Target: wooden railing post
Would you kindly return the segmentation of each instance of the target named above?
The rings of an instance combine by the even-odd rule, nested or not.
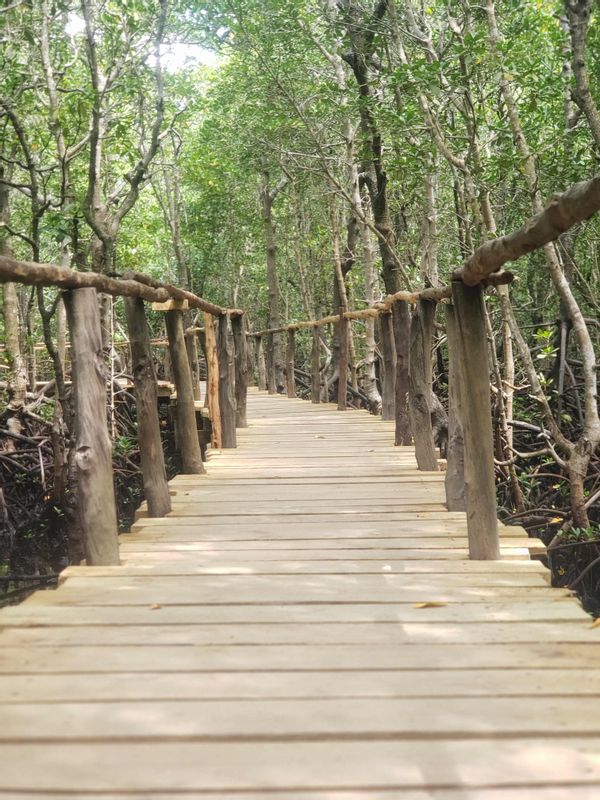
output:
[[[286,385],[288,398],[294,398],[296,395],[295,370],[295,329],[291,328],[287,330],[286,363]]]
[[[469,550],[470,558],[477,560],[498,560],[500,553],[499,546],[493,449],[493,432],[490,401],[489,372],[483,291],[481,284],[471,288],[461,282],[455,281],[452,286],[460,348],[461,401],[465,454],[465,478]]]
[[[248,363],[248,350],[246,330],[246,319],[245,315],[236,315],[231,317],[231,322],[234,342],[235,376],[236,425],[239,429],[248,427],[247,418]]]
[[[312,331],[311,369],[311,402],[314,404],[320,404],[320,392],[321,388],[320,381],[320,334],[318,326],[313,326]]]
[[[397,300],[392,306],[393,329],[396,354],[395,392],[395,445],[410,445],[412,441],[412,436],[408,403],[409,379],[410,315],[409,304],[403,300]]]
[[[382,356],[383,375],[382,378],[382,419],[387,420],[395,420],[395,387],[396,357],[391,313],[384,313],[379,316],[380,328],[380,340]]]
[[[182,310],[173,310],[165,311],[165,321],[173,371],[175,387],[177,395],[176,407],[177,417],[178,445],[182,461],[182,473],[187,474],[204,474],[205,470],[202,461],[196,419],[195,404],[192,383],[192,378],[185,341]]]
[[[256,359],[256,339],[246,331],[246,343],[247,365],[248,386],[258,386],[258,384],[255,367]],[[245,328],[247,324],[245,321]]]
[[[257,372],[257,382],[259,390],[265,391],[267,390],[266,367],[264,348],[262,335],[256,337],[256,350]]]
[[[445,475],[445,486],[447,506],[449,511],[462,511],[466,510],[465,491],[464,458],[464,445],[461,415],[462,411],[460,377],[460,343],[454,306],[448,302],[444,307],[446,325],[448,358],[448,432],[447,465]]]
[[[417,463],[420,470],[429,471],[439,471],[431,421],[432,374],[431,355],[435,318],[436,303],[428,300],[419,300],[413,313],[410,332],[409,395],[409,409]]]
[[[349,364],[349,328],[350,322],[343,315],[346,309],[342,307],[340,310],[340,319],[337,324],[338,328],[339,357],[338,370],[338,393],[337,410],[342,411],[347,409],[347,391]]]
[[[217,319],[217,353],[219,364],[219,401],[221,416],[221,448],[233,448],[237,447],[236,428],[235,382],[235,369],[232,344],[229,332],[229,315],[223,315]]]
[[[196,332],[189,332],[185,331],[185,341],[188,360],[190,368],[194,400],[198,401],[201,400],[200,379],[198,353],[198,345]],[[186,317],[191,320],[189,313]]]
[[[138,298],[124,298],[130,344],[137,417],[137,434],[145,496],[150,517],[163,517],[172,510],[166,473],[159,421],[156,378],[152,357],[148,327],[144,305],[144,301]]]
[[[266,362],[266,371],[267,389],[269,394],[277,394],[275,352],[275,347],[274,334],[270,332],[267,335]]]
[[[218,449],[222,447],[221,418],[219,392],[219,363],[217,351],[214,317],[206,311],[205,316],[205,338],[207,369],[207,389],[208,405],[212,428],[212,446]]]
[[[104,371],[101,328],[97,294],[94,288],[86,288],[66,291],[64,297],[70,331],[76,445],[75,456],[78,490],[78,507],[87,565],[119,565],[118,530],[112,466],[112,451],[107,424],[106,381]]]

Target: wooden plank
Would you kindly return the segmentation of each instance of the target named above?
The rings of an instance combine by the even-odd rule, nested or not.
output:
[[[515,800],[514,788],[503,789],[475,788],[464,788],[458,789],[444,789],[402,790],[401,800]],[[299,791],[269,791],[268,796],[272,800],[372,800],[389,800],[391,794],[385,789],[381,790],[368,788],[368,791],[358,790],[336,790],[333,798],[331,790],[307,789]],[[587,786],[573,785],[557,788],[547,785],[527,786],[527,800],[598,800],[599,784],[591,784]],[[189,797],[189,793],[184,789],[181,793],[177,788],[169,789],[169,794],[155,793],[143,796],[149,800],[172,800],[177,797]],[[213,800],[240,800],[240,793],[218,792],[211,791],[210,796]],[[101,793],[102,800],[131,800],[132,794]],[[19,792],[18,800],[47,800],[48,795]],[[244,791],[243,800],[265,800],[265,792],[257,793]],[[86,797],[100,797],[99,795],[86,793]],[[0,789],[0,797],[6,797]]]
[[[450,574],[441,579],[402,575],[319,575],[317,580],[310,576],[298,577],[292,582],[288,575],[197,575],[185,581],[178,577],[157,577],[150,581],[143,577],[115,578],[71,578],[55,591],[36,593],[24,602],[28,605],[123,605],[207,603],[219,603],[232,596],[240,603],[299,602],[457,602],[466,603],[524,597],[534,600],[546,596],[549,589],[542,576],[533,574],[518,575],[511,581],[509,576],[470,575]]]
[[[307,575],[330,574],[368,574],[372,575],[391,574],[412,574],[408,567],[411,563],[397,557],[383,561],[364,558],[350,561],[352,554],[342,551],[336,559],[311,559],[294,561],[270,560],[249,560],[237,553],[233,560],[218,553],[211,553],[194,561],[195,553],[178,553],[179,559],[165,559],[162,554],[158,556],[154,551],[149,559],[144,553],[137,552],[129,559],[122,559],[122,566],[114,570],[82,567],[71,568],[65,572],[69,576],[79,575],[92,578],[99,577],[122,576],[126,578],[134,576],[158,577],[191,576],[207,574],[254,574],[258,575],[271,574],[303,574]],[[431,562],[430,573],[440,575],[459,570],[447,570],[444,558],[437,561],[437,572],[433,568],[436,562]],[[543,572],[538,573],[549,584],[549,577]],[[451,561],[453,567],[457,562],[461,565],[461,560]]]
[[[76,743],[83,740],[137,742],[174,740],[215,742],[224,741],[237,742],[252,741],[275,742],[280,739],[435,739],[442,737],[467,739],[492,733],[496,737],[545,737],[549,722],[565,736],[600,736],[600,697],[555,696],[541,703],[538,698],[520,697],[518,703],[508,704],[505,698],[489,697],[482,698],[448,697],[441,703],[425,698],[347,698],[319,699],[305,698],[301,701],[261,699],[259,714],[254,701],[240,699],[235,702],[212,700],[139,701],[134,705],[106,700],[102,703],[18,704],[4,707],[0,743],[21,742]]]
[[[271,742],[266,748],[264,742],[234,743],[197,743],[181,741],[166,741],[154,744],[130,742],[125,749],[122,743],[70,743],[68,767],[65,771],[65,745],[7,744],[0,751],[0,767],[4,792],[57,790],[65,792],[169,792],[174,788],[180,792],[224,791],[229,793],[252,791],[264,794],[274,789],[302,791],[309,789],[320,791],[357,788],[365,796],[373,789],[393,791],[422,788],[491,787],[508,787],[527,798],[529,784],[537,787],[572,782],[585,786],[600,786],[600,737],[575,737],[570,739],[519,738],[515,740],[478,739],[461,741],[443,739],[435,746],[429,741],[329,741],[325,748],[322,742]],[[36,764],[36,770],[22,768],[24,764]]]
[[[550,663],[554,669],[578,669],[598,668],[598,642],[561,644],[541,642],[478,645],[445,644],[423,645],[337,645],[328,647],[321,645],[251,645],[240,647],[187,645],[175,648],[158,644],[146,647],[125,645],[117,648],[103,647],[37,648],[3,647],[0,674],[28,674],[85,672],[104,673],[125,671],[141,673],[159,671],[173,674],[189,671],[211,672],[222,671],[338,670],[343,668],[353,670],[416,670],[428,664],[439,670],[467,669],[546,669]]]
[[[125,645],[151,646],[159,641],[161,645],[184,646],[206,645],[211,646],[279,645],[296,644],[332,646],[354,644],[463,644],[508,644],[520,642],[533,643],[541,641],[548,643],[600,642],[600,634],[586,621],[570,620],[564,623],[553,621],[515,625],[509,622],[460,624],[416,622],[412,623],[329,623],[230,624],[135,625],[74,627],[13,628],[2,633],[0,641],[3,647],[119,647]]]
[[[590,617],[570,597],[560,596],[551,600],[518,600],[501,603],[457,604],[423,607],[409,603],[371,603],[291,604],[247,605],[234,603],[217,605],[149,606],[29,606],[25,604],[4,609],[2,617],[3,627],[23,627],[104,625],[109,626],[132,625],[174,625],[207,623],[220,624],[275,623],[280,624],[309,623],[376,623],[389,622],[434,624],[438,623],[539,622],[562,622],[570,620],[583,620],[591,627]]]
[[[175,681],[171,673],[157,672],[145,673],[143,679],[135,672],[25,675],[0,675],[0,702],[5,705],[17,703],[67,703],[112,701],[125,702],[172,700],[263,699],[424,698],[486,697],[491,694],[502,698],[536,697],[538,704],[544,704],[543,698],[557,696],[593,697],[595,703],[600,696],[600,670],[564,670],[550,669],[484,670],[460,670],[352,671],[308,672],[304,671],[272,672],[181,672]]]
[[[47,795],[160,798],[184,796],[294,800],[363,800],[394,795],[406,800],[516,800],[517,796],[561,800],[551,787],[571,798],[598,796],[600,784],[600,707],[599,631],[568,592],[549,588],[546,568],[527,558],[541,547],[520,528],[500,526],[502,561],[468,561],[465,513],[448,513],[442,504],[442,474],[417,473],[412,448],[393,448],[393,427],[356,410],[337,416],[331,407],[249,391],[249,428],[239,431],[239,451],[209,454],[209,476],[177,478],[170,483],[175,513],[163,520],[141,519],[121,541],[122,567],[68,569],[58,591],[40,592],[0,616],[1,797]]]
[[[515,788],[501,789],[464,788],[459,789],[418,789],[402,790],[402,800],[515,800]],[[390,800],[390,792],[386,790],[361,789],[335,790],[335,796],[330,790],[304,789],[299,792],[293,791],[289,792],[269,791],[267,800]],[[586,786],[571,784],[557,788],[546,785],[527,786],[527,800],[598,800],[599,784],[590,784]],[[166,794],[152,792],[151,800],[171,800],[178,797],[190,797],[189,793],[184,789],[181,793],[177,788],[173,788]],[[118,794],[103,792],[99,795],[86,793],[86,797],[93,797],[104,800],[131,800],[132,794]],[[240,800],[240,794],[217,791],[209,795],[217,800]],[[17,800],[48,800],[48,794],[34,794],[19,792]],[[244,791],[243,800],[265,800],[264,793],[255,794]],[[73,800],[73,795],[52,792],[52,800]],[[1,790],[0,797],[7,797]]]

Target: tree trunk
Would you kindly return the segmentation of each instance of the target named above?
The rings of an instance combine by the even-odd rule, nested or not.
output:
[[[65,292],[64,296],[71,336],[71,351],[75,417],[75,465],[78,489],[78,509],[83,535],[87,565],[119,565],[118,530],[112,466],[112,450],[107,425],[106,383],[105,379],[99,311],[96,292],[92,288]]]
[[[233,333],[235,353],[235,389],[236,411],[236,427],[241,428],[248,428],[247,417],[248,364],[248,353],[246,329],[246,319],[245,315],[231,317],[231,322]]]
[[[163,449],[160,432],[156,378],[153,364],[150,340],[144,305],[141,299],[125,298],[125,304],[132,362],[132,372],[136,399],[138,442],[144,486],[144,491],[150,517],[163,517],[171,511],[171,503],[165,467]]]
[[[429,471],[439,471],[434,441],[431,420],[431,406],[432,384],[431,352],[435,318],[436,305],[433,301],[420,300],[413,312],[410,333],[409,396],[409,408],[417,462],[420,470]]]
[[[237,447],[236,428],[235,383],[235,369],[233,351],[229,329],[229,320],[228,315],[223,315],[217,319],[217,352],[219,363],[219,401],[221,416],[221,432],[222,436],[221,443],[221,448],[233,448]]]
[[[493,560],[500,558],[496,502],[493,439],[489,384],[489,366],[487,348],[483,291],[481,286],[469,287],[455,280],[452,286],[460,347],[460,379],[463,429],[465,450],[465,478],[469,548],[470,559],[479,560]]]
[[[182,461],[182,473],[187,474],[204,474],[205,470],[202,461],[196,419],[195,403],[192,386],[192,380],[185,342],[183,320],[183,313],[179,310],[165,311],[165,319],[175,385],[177,396],[176,404],[177,418],[177,439]]]

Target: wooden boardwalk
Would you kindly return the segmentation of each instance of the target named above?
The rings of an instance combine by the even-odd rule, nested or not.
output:
[[[122,542],[122,567],[70,568],[58,591],[38,592],[20,606],[0,611],[0,798],[168,798],[205,796],[219,800],[522,800],[597,800],[600,796],[600,630],[565,591],[550,589],[543,565],[529,559],[530,542],[520,529],[502,528],[502,562],[469,562],[464,515],[444,511],[443,474],[418,474],[411,449],[392,447],[392,425],[362,413],[252,392],[249,397],[250,428],[239,433],[239,449],[210,454],[209,475],[174,479],[174,513],[166,520],[140,519]]]

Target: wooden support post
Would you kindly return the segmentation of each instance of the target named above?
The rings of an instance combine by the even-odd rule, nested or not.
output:
[[[217,353],[217,348],[214,318],[210,313],[205,312],[205,337],[207,368],[207,389],[208,405],[212,428],[212,446],[219,449],[222,445],[221,416],[219,394],[219,363]]]
[[[171,504],[165,466],[158,411],[157,386],[144,303],[140,298],[125,297],[124,300],[130,345],[137,417],[137,434],[145,496],[150,517],[163,517],[171,511]]]
[[[342,307],[340,310],[340,320],[337,324],[338,328],[339,357],[338,370],[338,393],[337,410],[342,411],[347,409],[347,391],[349,360],[349,329],[350,321],[343,317],[343,313],[346,309]]]
[[[217,352],[219,363],[219,400],[221,415],[221,448],[233,448],[237,447],[236,428],[235,380],[235,368],[233,350],[229,329],[229,315],[223,315],[217,319]]]
[[[295,373],[295,329],[288,329],[287,334],[286,359],[286,380],[287,394],[288,398],[293,398],[296,396]]]
[[[257,377],[255,374],[256,350],[256,342],[255,337],[246,335],[247,368],[248,382],[249,386],[258,386]]]
[[[493,446],[493,434],[490,399],[489,372],[483,291],[481,285],[469,287],[455,280],[452,285],[453,301],[455,306],[460,352],[460,376],[462,415],[465,452],[465,478],[469,545],[470,558],[476,560],[494,560],[500,557],[497,516]]]
[[[266,361],[266,371],[267,389],[269,394],[277,394],[275,352],[275,348],[274,333],[268,333],[267,336]]]
[[[208,408],[209,406],[209,394],[208,390],[209,380],[209,374],[210,368],[208,355],[206,341],[206,334],[204,328],[198,332],[198,338],[202,352],[204,356],[206,371],[206,388],[203,407]]]
[[[192,377],[185,342],[183,320],[183,313],[179,310],[165,311],[165,321],[171,357],[177,401],[176,401],[178,445],[182,461],[182,473],[187,474],[204,474],[205,470],[202,463],[200,446],[196,421],[195,403],[192,386]]]
[[[112,465],[112,451],[107,424],[106,380],[103,358],[102,337],[97,293],[93,288],[66,291],[63,296],[65,303],[70,331],[76,447],[75,462],[78,489],[77,501],[87,564],[93,566],[119,565],[118,529]]]
[[[460,343],[454,306],[449,303],[444,305],[448,350],[448,433],[447,466],[445,474],[445,486],[447,506],[449,511],[462,511],[466,510],[465,491],[464,460],[464,447],[461,414],[460,359]]]
[[[247,340],[246,329],[246,319],[245,315],[236,315],[231,318],[231,322],[233,334],[235,354],[235,390],[236,412],[236,427],[241,428],[248,428],[247,417],[248,364]]]
[[[190,367],[194,400],[198,401],[201,400],[198,349],[196,332],[185,333],[185,341],[188,360]],[[191,318],[188,313],[186,317],[191,323]]]
[[[257,336],[256,341],[257,376],[257,382],[259,390],[265,391],[267,390],[266,367],[264,348],[262,336]]]
[[[431,423],[431,409],[432,375],[431,355],[436,307],[436,303],[428,300],[419,300],[413,313],[410,331],[409,396],[409,408],[417,462],[419,470],[434,471],[439,470]]]
[[[313,326],[312,331],[311,371],[311,402],[314,404],[320,404],[320,392],[321,388],[320,381],[320,332],[318,326]]]
[[[412,436],[408,403],[409,381],[410,316],[410,310],[409,305],[406,301],[400,300],[393,303],[392,310],[393,326],[396,355],[395,392],[395,445],[412,445]]]
[[[385,313],[380,315],[379,319],[380,329],[380,341],[382,356],[383,375],[382,378],[382,419],[387,420],[395,420],[395,390],[396,356],[394,338],[392,315],[391,313]]]

